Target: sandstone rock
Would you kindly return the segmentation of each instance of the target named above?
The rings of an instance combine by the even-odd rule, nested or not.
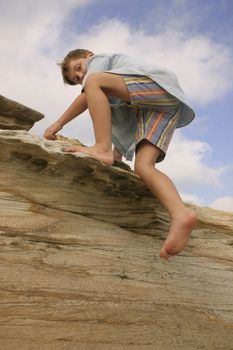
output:
[[[19,103],[6,98],[6,97],[0,95],[0,129],[15,129],[17,130],[22,129],[29,130],[34,124],[36,122],[45,117],[40,113]]]
[[[69,144],[69,140],[60,138],[56,141],[48,141],[24,131],[0,130],[0,201],[1,211],[0,234],[0,349],[61,350],[65,349],[100,350],[161,350],[232,349],[233,305],[233,214],[217,211],[207,208],[194,207],[199,215],[199,223],[190,240],[187,248],[178,257],[168,261],[161,260],[158,255],[169,226],[169,220],[166,212],[138,177],[132,172],[115,166],[109,167],[81,153],[63,153],[62,148]]]

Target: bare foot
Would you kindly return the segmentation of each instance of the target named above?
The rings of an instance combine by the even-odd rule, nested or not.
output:
[[[113,154],[112,150],[106,151],[100,146],[96,144],[96,145],[88,147],[79,146],[71,147],[67,147],[63,148],[63,151],[66,152],[79,152],[84,153],[94,158],[99,160],[105,164],[110,166],[111,165],[113,164],[114,160]]]
[[[197,221],[197,214],[191,209],[187,209],[176,218],[173,219],[171,225],[169,233],[167,238],[160,252],[160,258],[168,259],[175,255],[179,254],[183,250],[186,245],[192,231]]]

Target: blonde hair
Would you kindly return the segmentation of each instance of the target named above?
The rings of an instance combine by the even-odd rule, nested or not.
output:
[[[71,60],[81,58],[85,58],[89,55],[94,55],[94,53],[88,50],[84,49],[76,49],[71,51],[66,55],[61,63],[59,63],[57,64],[61,66],[61,70],[64,83],[71,85],[75,85],[77,84],[73,82],[67,77],[67,73],[69,68],[69,64]]]

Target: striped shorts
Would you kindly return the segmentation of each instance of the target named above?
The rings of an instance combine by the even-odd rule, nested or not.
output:
[[[165,157],[167,149],[177,125],[181,113],[182,103],[177,99],[162,88],[152,80],[146,76],[122,75],[129,92],[131,102],[128,108],[132,108],[135,112],[137,120],[136,145],[144,139],[146,139],[160,149],[160,155],[157,160],[157,162],[161,162]]]

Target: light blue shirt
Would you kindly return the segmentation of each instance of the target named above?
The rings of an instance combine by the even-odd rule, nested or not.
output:
[[[94,55],[88,60],[87,67],[87,72],[83,82],[83,86],[84,88],[89,75],[96,72],[106,72],[118,74],[135,75],[142,75],[148,77],[157,83],[163,88],[178,99],[183,103],[181,115],[176,128],[182,127],[190,123],[196,115],[187,101],[183,91],[180,86],[176,76],[173,72],[167,69],[154,66],[138,61],[131,57],[124,54],[109,54],[105,53]],[[135,137],[137,126],[137,122],[135,116],[135,112],[129,107],[127,103],[119,99],[113,97],[109,97],[112,113],[112,141],[114,145],[127,160],[132,160],[136,145],[135,142]]]

